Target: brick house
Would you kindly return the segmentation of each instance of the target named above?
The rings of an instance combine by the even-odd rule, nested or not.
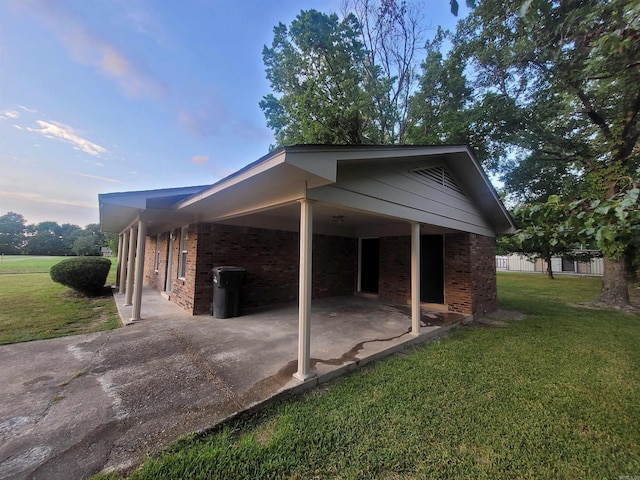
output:
[[[413,334],[419,334],[420,305],[434,304],[452,311],[478,316],[496,309],[495,234],[513,231],[513,222],[468,146],[339,146],[301,145],[280,148],[213,185],[99,195],[101,229],[120,234],[119,259],[119,288],[133,308],[133,320],[139,320],[142,284],[148,285],[192,314],[208,313],[213,296],[212,267],[228,264],[247,268],[247,280],[243,290],[243,308],[247,309],[298,300],[300,316],[299,379],[307,377],[310,305],[312,298],[364,294],[375,296],[382,302],[411,305]]]

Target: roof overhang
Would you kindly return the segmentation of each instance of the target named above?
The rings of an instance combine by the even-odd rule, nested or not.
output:
[[[514,230],[514,224],[491,183],[467,145],[421,146],[345,146],[299,145],[278,149],[212,185],[158,190],[104,194],[99,195],[101,229],[106,232],[120,233],[140,218],[147,221],[149,234],[159,233],[186,224],[200,222],[216,222],[241,223],[240,218],[257,220],[260,214],[280,207],[282,212],[296,212],[289,206],[306,197],[309,190],[335,183],[339,164],[398,161],[440,156],[465,189],[497,233],[507,233]],[[394,219],[396,223],[403,219]]]

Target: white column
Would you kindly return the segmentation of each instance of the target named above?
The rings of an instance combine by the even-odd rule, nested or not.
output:
[[[138,233],[136,259],[134,289],[133,307],[131,321],[137,321],[141,319],[141,307],[144,272],[144,262],[146,242],[147,224],[145,220],[139,220],[138,225]]]
[[[411,334],[415,336],[420,335],[420,319],[421,315],[420,302],[420,223],[412,223],[411,226],[411,311],[412,327]]]
[[[128,230],[121,234],[120,236],[118,256],[119,280],[119,287],[118,289],[119,293],[124,293],[126,286],[126,276],[128,256],[129,238],[129,232]]]
[[[127,265],[125,294],[125,306],[131,306],[132,304],[133,295],[135,256],[136,248],[137,226],[132,226],[129,231],[129,244],[127,261]]]
[[[310,370],[310,332],[312,284],[312,233],[313,215],[312,204],[307,198],[300,201],[301,205],[300,224],[300,251],[299,274],[299,331],[298,354],[298,371],[294,373],[294,377],[302,381],[304,381],[314,376]]]

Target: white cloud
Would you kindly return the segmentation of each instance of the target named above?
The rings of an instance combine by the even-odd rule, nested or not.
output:
[[[54,121],[48,122],[39,119],[36,123],[42,128],[27,128],[28,131],[40,134],[48,138],[60,140],[72,144],[75,148],[93,156],[99,156],[107,151],[104,147],[79,136],[73,128],[67,125]]]
[[[119,181],[119,180],[107,177],[98,176],[80,173],[76,172],[71,172],[75,175],[96,180],[113,183],[123,183]]]
[[[23,127],[19,125],[15,124],[13,125],[11,125],[15,128],[19,130],[23,130]]]
[[[200,156],[196,156],[192,157],[190,161],[195,164],[200,165],[205,164],[209,161],[209,157],[205,155],[198,155]]]
[[[97,205],[93,202],[74,201],[44,197],[40,194],[29,192],[18,192],[0,191],[0,197],[10,198],[38,202],[48,204],[70,206],[89,208],[97,208]]]
[[[19,108],[29,113],[37,113],[37,110],[29,108],[25,106],[21,105],[19,105]]]
[[[19,112],[11,110],[6,110],[8,111],[5,111],[0,114],[0,118],[5,119],[18,119],[20,116]]]

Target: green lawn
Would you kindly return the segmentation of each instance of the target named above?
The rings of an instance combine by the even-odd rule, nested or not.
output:
[[[512,478],[525,479],[613,479],[640,474],[640,316],[574,306],[597,298],[600,279],[563,276],[551,282],[542,275],[499,274],[500,307],[527,313],[526,320],[509,320],[507,328],[460,327],[446,340],[409,350],[308,393],[273,406],[253,416],[223,426],[204,436],[182,439],[166,452],[149,458],[141,468],[130,475],[131,479],[287,478],[482,479]]]
[[[5,256],[0,264],[0,344],[5,344],[91,332],[115,328],[120,324],[113,298],[109,295],[93,298],[85,298],[74,294],[72,290],[52,281],[48,272],[51,266],[66,257],[47,257]],[[115,279],[115,269],[112,265],[107,282],[112,283]]]

